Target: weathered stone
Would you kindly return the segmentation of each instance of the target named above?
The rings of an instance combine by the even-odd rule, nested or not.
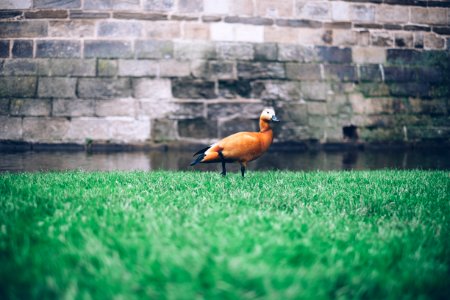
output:
[[[146,26],[144,29],[146,37],[150,39],[157,40],[171,40],[181,38],[181,23],[177,21],[153,21],[151,26]]]
[[[215,86],[214,82],[210,81],[195,80],[187,79],[172,79],[172,92],[173,96],[177,98],[198,99],[212,99],[217,97],[215,90]]]
[[[254,56],[254,52],[252,44],[246,43],[230,43],[225,42],[221,43],[217,43],[216,47],[217,55],[218,59],[231,60],[252,60]]]
[[[303,2],[297,1],[296,6],[296,15],[302,18],[311,19],[319,19],[317,20],[329,19],[330,15],[330,10],[329,3],[327,2],[314,2],[316,1],[308,2]]]
[[[354,47],[352,50],[352,56],[353,62],[361,64],[368,63],[385,63],[386,59],[386,51],[384,48],[376,47]]]
[[[95,10],[109,10],[113,9],[124,10],[136,10],[140,9],[140,1],[138,0],[89,0],[84,3],[84,9]]]
[[[146,13],[126,12],[113,12],[113,18],[119,19],[132,20],[130,19],[137,20],[156,21],[161,20],[165,20],[169,19],[167,14],[157,13]]]
[[[95,22],[91,20],[69,20],[67,21],[49,21],[48,35],[52,37],[73,38],[85,38],[89,37],[93,38],[95,35]]]
[[[201,20],[205,23],[218,22],[222,21],[222,17],[220,16],[202,16]]]
[[[450,26],[440,27],[436,27],[438,26],[434,27],[433,28],[433,32],[438,33],[436,34],[446,35],[450,35]]]
[[[393,38],[389,32],[383,31],[381,31],[376,32],[371,32],[371,43],[373,46],[386,47],[392,47],[393,45]]]
[[[380,82],[382,81],[382,77],[380,67],[381,66],[372,64],[370,65],[364,65],[360,66],[360,81],[367,82]]]
[[[132,47],[131,42],[127,41],[95,41],[89,40],[85,41],[84,48],[84,56],[87,58],[97,58],[95,57],[104,58],[129,58],[133,56]]]
[[[210,28],[209,24],[187,22],[182,25],[183,27],[183,37],[184,39],[193,40],[209,40],[210,38]]]
[[[299,35],[301,31],[302,33],[307,30],[302,28],[284,27],[280,27],[276,26],[274,27],[264,27],[264,42],[269,42],[273,43],[286,44],[297,43],[299,40]]]
[[[275,81],[272,80],[268,81],[258,81],[252,83],[252,95],[250,96],[266,100],[271,100],[294,101],[299,101],[303,98],[303,94],[301,89],[301,85],[299,82],[287,81]]]
[[[393,96],[404,97],[408,97],[429,98],[430,96],[430,87],[429,83],[428,83],[406,82],[408,83],[400,83],[392,84],[389,86],[390,94]]]
[[[318,59],[321,61],[332,63],[351,63],[352,61],[352,49],[348,48],[328,47],[318,46],[320,47],[316,47],[316,48],[318,52]]]
[[[10,41],[8,40],[0,40],[0,58],[5,58],[9,57],[10,47]]]
[[[373,6],[361,4],[350,5],[350,16],[353,21],[368,22],[374,22],[375,20],[375,7]]]
[[[203,10],[203,0],[179,0],[178,3],[178,10],[181,12],[185,13],[189,13],[202,12]]]
[[[221,138],[225,137],[237,132],[254,132],[259,131],[258,121],[259,120],[255,118],[253,119],[246,119],[238,117],[239,118],[228,119],[224,121],[219,121],[219,136],[217,137]]]
[[[96,101],[95,106],[95,115],[100,117],[121,116],[135,116],[135,102],[133,98],[123,98],[121,99],[116,99],[100,101]]]
[[[0,116],[0,140],[21,140],[22,138],[23,131],[22,122],[22,118],[18,117],[18,118],[6,116]]]
[[[103,21],[98,24],[98,28],[97,32],[98,36],[103,37],[140,37],[142,30],[142,24],[137,22],[131,21],[126,22],[110,21]]]
[[[194,63],[192,68],[193,68],[192,72],[195,77],[211,79],[235,79],[235,65],[233,62],[213,61],[199,61],[201,62]]]
[[[160,58],[168,59],[173,58],[173,54],[174,50],[173,43],[172,41],[165,41],[143,40],[137,40],[135,46],[135,50],[137,58],[143,58],[162,59]]]
[[[333,45],[346,46],[352,46],[357,45],[358,41],[358,33],[354,31],[350,31],[346,29],[335,29],[332,36],[333,38],[333,42],[332,40]]]
[[[244,24],[255,25],[270,26],[274,24],[273,19],[269,18],[255,17],[248,17],[230,16],[226,16],[223,20],[227,23],[240,23]]]
[[[403,26],[403,29],[407,31],[424,31],[428,32],[431,31],[431,28],[427,26],[411,25],[407,25]]]
[[[22,58],[32,57],[33,55],[33,41],[31,40],[15,40],[13,44],[12,51],[12,55],[13,57]]]
[[[181,60],[185,60],[208,59],[215,59],[217,55],[216,54],[216,48],[214,43],[194,43],[180,42],[176,42],[174,45],[175,58]]]
[[[30,19],[64,19],[68,17],[68,13],[67,10],[39,10],[37,11],[26,11],[24,14],[25,18]]]
[[[215,103],[207,105],[207,113],[208,119],[216,120],[222,118],[229,118],[234,116],[237,117],[244,116],[250,119],[258,119],[261,112],[264,108],[264,104],[260,102],[244,103],[233,103],[227,102],[225,103]]]
[[[177,102],[179,103],[175,103],[174,109],[169,113],[168,117],[171,119],[176,119],[180,120],[184,119],[201,118],[204,116],[204,105],[203,103],[193,102]]]
[[[9,109],[10,99],[6,98],[0,98],[0,116],[4,115],[8,115],[9,113]]]
[[[416,70],[412,68],[403,67],[391,66],[385,66],[384,69],[385,82],[406,82],[415,81],[416,77]]]
[[[385,23],[387,24],[383,24],[383,29],[390,30],[402,30],[404,26],[397,24]]]
[[[307,102],[306,105],[308,113],[308,115],[313,115],[326,116],[327,114],[327,104],[324,102]]]
[[[36,43],[36,57],[53,58],[77,58],[81,56],[81,46],[79,41],[60,40],[38,40]]]
[[[398,47],[406,47],[408,48],[413,47],[413,34],[411,33],[396,33],[395,36],[395,46]]]
[[[94,115],[95,104],[95,100],[87,100],[69,99],[71,100],[63,99],[54,99],[52,106],[52,115],[62,117],[73,117],[90,116]]]
[[[414,32],[414,48],[419,49],[423,49],[424,47],[424,33],[420,32],[416,32],[415,34]]]
[[[304,99],[309,100],[320,100],[324,101],[327,100],[328,93],[331,92],[331,88],[329,84],[324,82],[321,82],[314,81],[310,82],[301,82],[301,89]]]
[[[53,76],[95,76],[96,72],[96,61],[93,59],[51,59],[48,64],[49,70],[46,75]]]
[[[0,3],[0,9],[27,9],[32,7],[32,0],[5,0]]]
[[[110,17],[110,13],[108,12],[88,12],[80,10],[71,10],[70,13],[70,19],[106,19]]]
[[[291,63],[287,63],[286,66],[286,75],[288,79],[301,80],[306,80],[304,81],[313,80],[321,80],[321,73],[320,66],[316,64],[307,64]]]
[[[448,17],[447,13],[445,9],[437,8],[428,8],[412,7],[411,10],[411,21],[412,23],[421,24],[448,24]]]
[[[23,118],[23,140],[30,142],[53,142],[62,141],[69,127],[69,122],[66,118],[34,117]]]
[[[48,77],[40,77],[38,85],[38,96],[42,98],[76,98],[75,89],[76,91],[76,78]]]
[[[158,73],[158,63],[152,60],[130,60],[118,59],[118,76],[131,76],[135,77],[150,76],[156,76]]]
[[[445,39],[439,36],[432,33],[428,34],[427,33],[424,37],[424,45],[426,49],[443,49],[445,46]]]
[[[36,99],[12,99],[10,105],[10,114],[13,116],[49,116],[51,111],[51,104],[50,100]]]
[[[264,62],[238,62],[237,66],[238,76],[239,78],[258,79],[281,79],[285,78],[285,71],[284,64],[280,63]]]
[[[111,79],[113,78],[80,78],[78,84],[78,97],[86,99],[100,99],[121,98],[125,98],[131,96],[131,91],[130,80],[127,78]]]
[[[354,66],[350,65],[326,65],[325,67],[325,71],[326,77],[328,80],[332,80],[340,82],[354,82],[358,80],[356,70]]]
[[[307,28],[320,28],[323,26],[322,22],[310,20],[300,19],[277,19],[276,21],[276,25],[282,27],[288,27]]]
[[[280,108],[276,110],[280,120],[284,123],[292,123],[296,125],[307,125],[307,121],[308,113],[307,109],[306,102],[299,103],[293,102],[284,102]]]
[[[389,94],[389,89],[388,85],[384,84],[374,83],[359,83],[358,88],[365,96],[370,97],[374,96],[375,97],[379,97],[388,96]]]
[[[163,60],[159,62],[159,76],[162,77],[185,77],[190,76],[191,72],[191,70],[190,63],[185,61],[169,60]]]
[[[144,8],[147,10],[156,11],[169,11],[173,9],[174,5],[174,0],[145,0],[144,4]]]
[[[156,142],[160,142],[171,141],[177,139],[178,135],[177,128],[177,121],[175,120],[163,119],[153,119],[152,121],[151,130],[151,134],[152,140]]]
[[[172,97],[171,81],[166,79],[133,79],[133,96],[136,98],[143,98],[159,100],[162,99],[168,99]]]
[[[45,21],[36,21],[24,21],[16,22],[18,21],[8,22],[2,22],[1,27],[2,25],[2,29],[0,32],[0,38],[11,38],[18,37],[16,38],[35,37],[43,37],[47,36],[48,30],[48,23]]]
[[[36,8],[80,8],[81,6],[81,0],[64,0],[60,1],[50,0],[33,0],[33,7]]]
[[[276,44],[274,43],[264,43],[262,44],[254,44],[254,60],[259,61],[276,61],[278,57],[278,49]]]
[[[7,97],[28,98],[32,98],[35,96],[36,88],[37,84],[36,77],[0,77],[0,97]]]
[[[184,137],[201,139],[206,138],[213,138],[217,137],[217,122],[212,122],[203,118],[198,118],[194,119],[190,119],[182,120],[178,121],[178,133],[180,137]]]
[[[116,76],[118,72],[118,62],[117,60],[105,59],[98,59],[97,62],[97,76],[105,76],[107,77]]]
[[[391,22],[394,23],[407,23],[409,20],[409,7],[403,6],[380,5],[376,7],[376,18],[378,22],[385,23]]]
[[[421,59],[420,52],[416,50],[402,49],[388,49],[387,52],[387,61],[388,63],[404,65],[414,65],[416,64],[421,63]]]
[[[249,81],[245,80],[220,80],[219,83],[219,93],[220,97],[227,98],[235,98],[237,97],[250,98],[252,89]]]
[[[0,64],[0,75],[6,76],[23,75],[36,75],[38,71],[38,62],[34,60],[30,59],[4,59]]]

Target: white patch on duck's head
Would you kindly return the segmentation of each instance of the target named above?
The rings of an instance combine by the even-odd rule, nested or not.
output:
[[[262,112],[260,118],[261,119],[269,122],[272,121],[277,122],[279,121],[275,114],[275,112],[273,108],[265,108]]]

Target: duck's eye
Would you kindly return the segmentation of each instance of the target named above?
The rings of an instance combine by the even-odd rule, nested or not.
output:
[[[269,111],[266,111],[267,114],[269,114]]]

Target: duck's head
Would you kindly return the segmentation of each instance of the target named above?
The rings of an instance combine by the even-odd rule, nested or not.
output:
[[[270,123],[271,122],[278,122],[280,121],[275,114],[275,113],[274,109],[270,108],[265,108],[262,112],[260,118],[260,120]]]

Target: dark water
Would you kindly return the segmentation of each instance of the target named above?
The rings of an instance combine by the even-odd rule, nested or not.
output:
[[[193,153],[172,151],[130,152],[96,153],[78,152],[30,152],[0,153],[0,172],[10,171],[14,172],[29,171],[84,170],[88,171],[139,170],[147,171],[154,170],[207,170],[216,171],[220,170],[220,165],[216,164],[206,165],[198,165],[194,168],[189,166]],[[269,152],[259,159],[249,164],[248,170],[369,170],[390,168],[395,169],[417,169],[450,170],[450,156],[447,150],[355,150],[351,151],[323,151],[315,152],[311,151],[295,152]],[[239,164],[231,164],[227,169],[231,171],[239,171]]]

